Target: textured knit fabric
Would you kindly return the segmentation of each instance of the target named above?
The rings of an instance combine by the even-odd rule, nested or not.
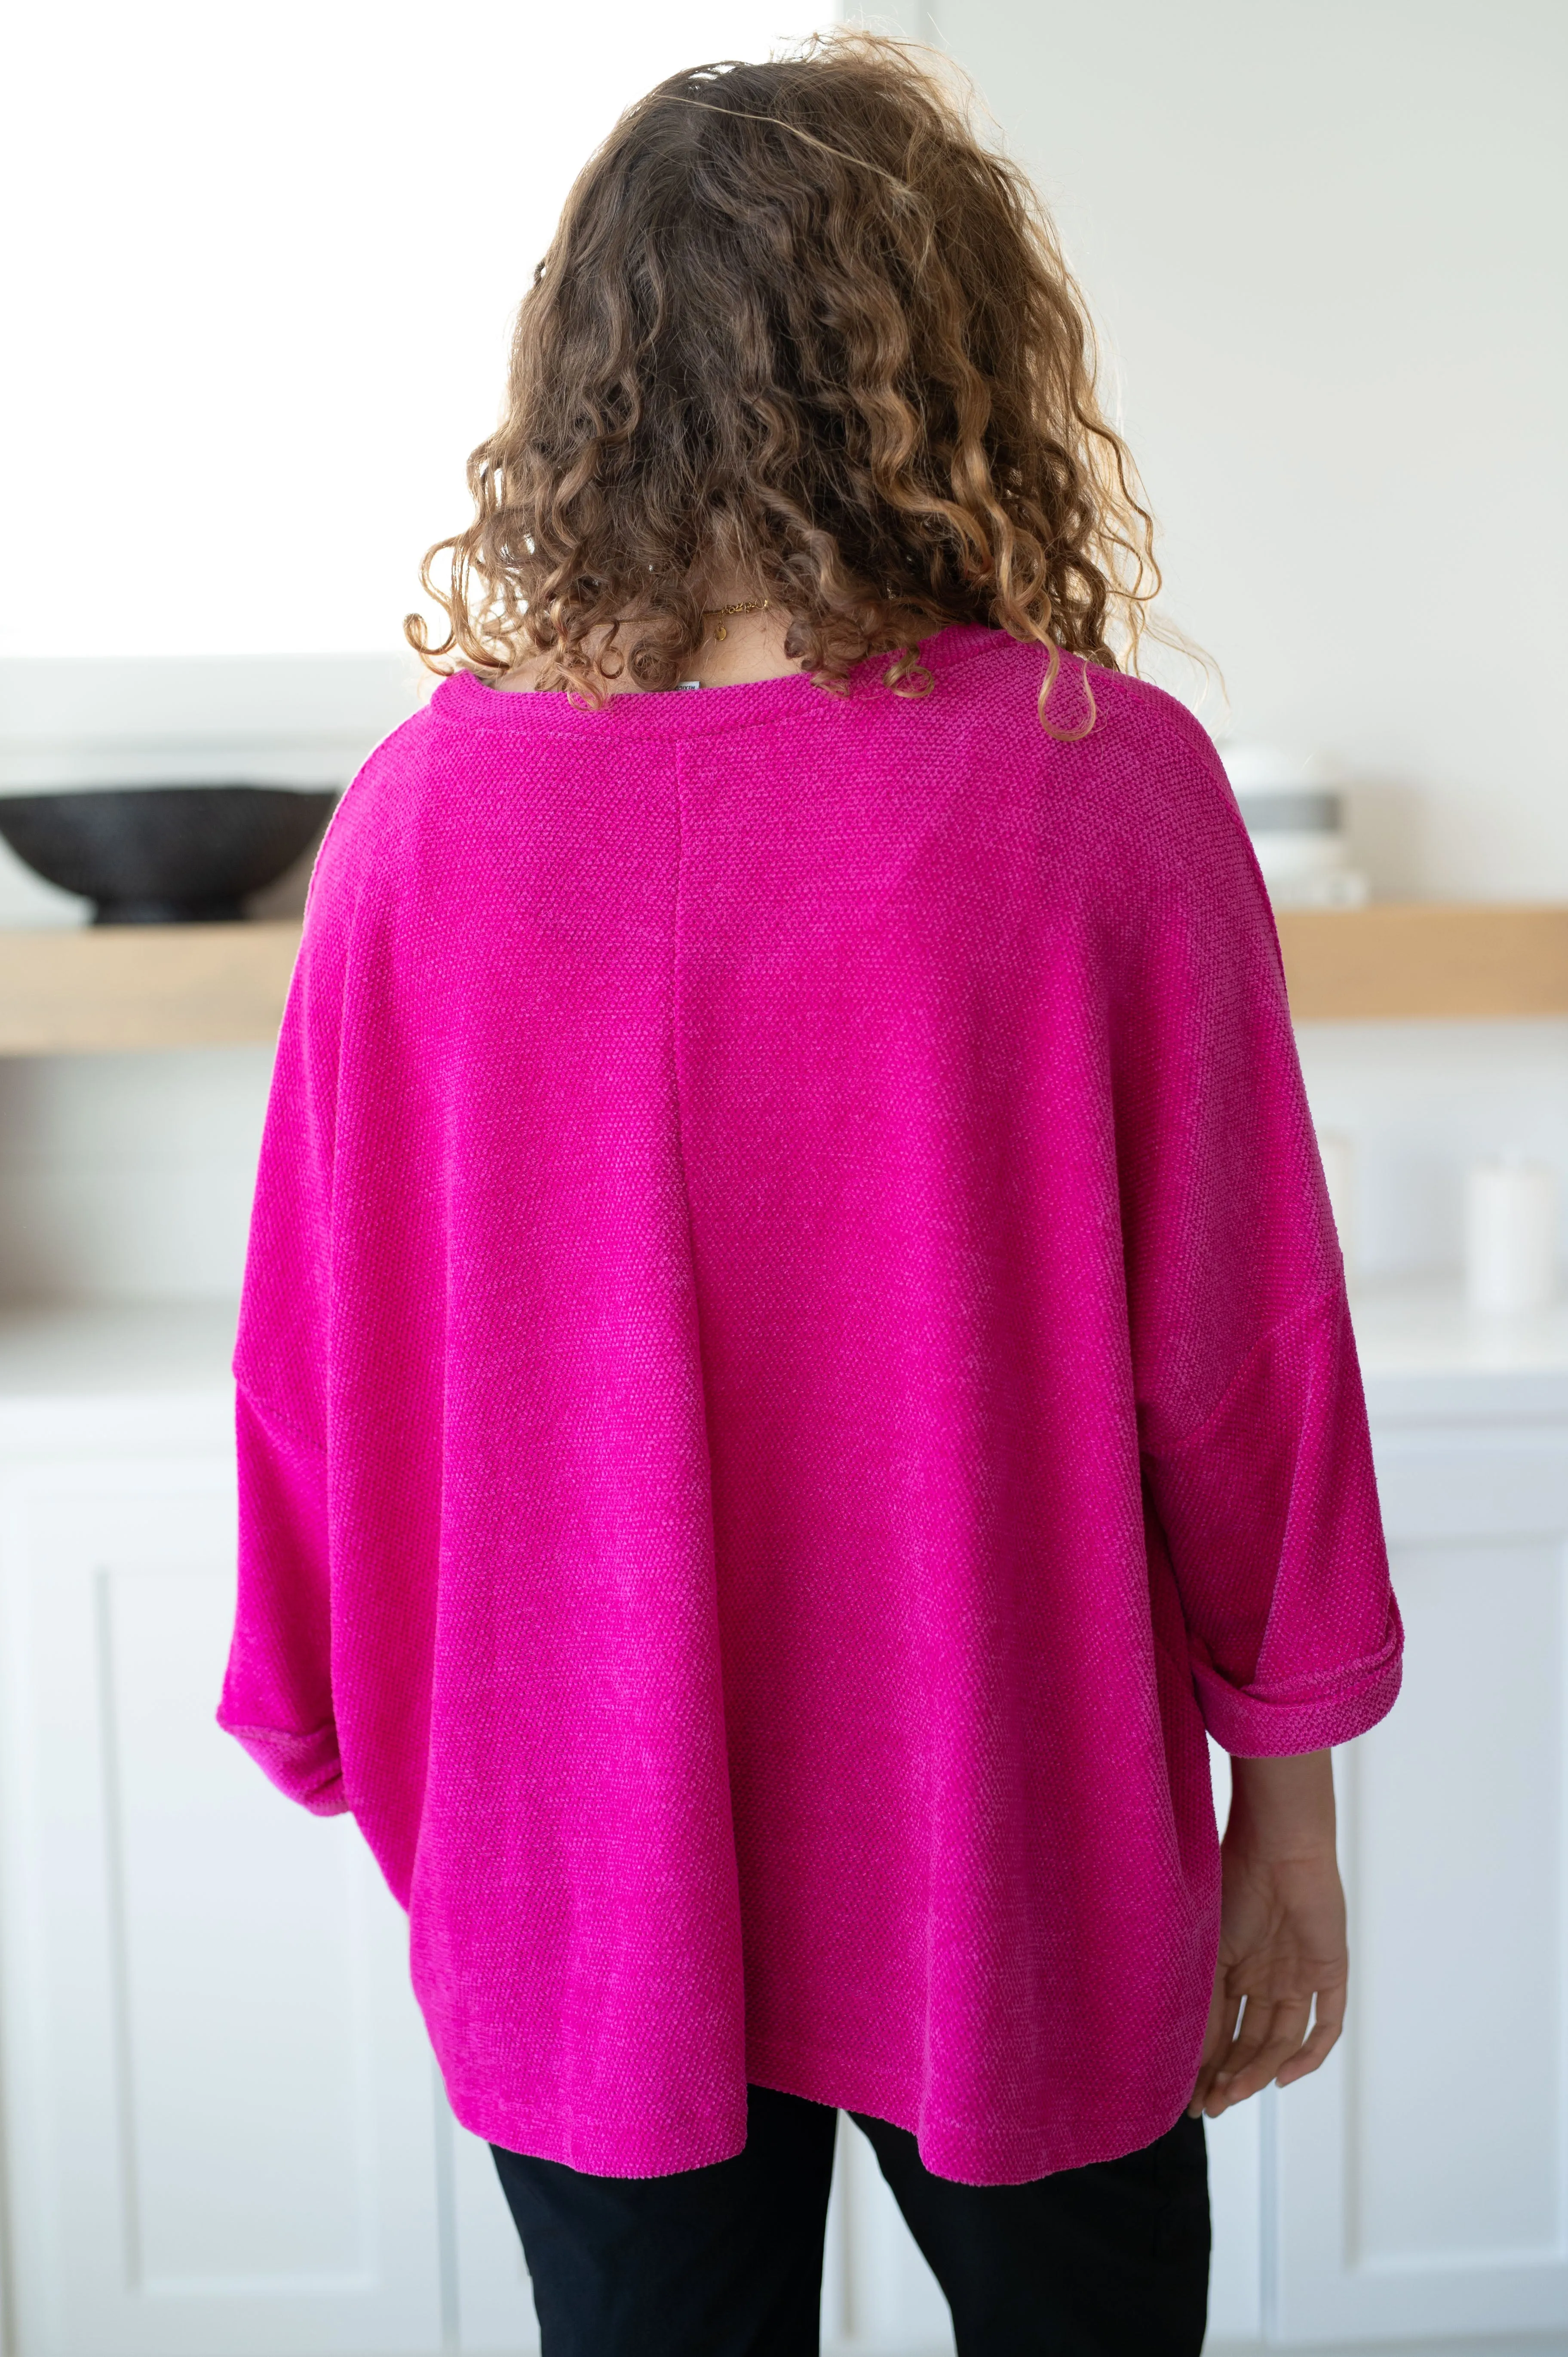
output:
[[[1096,673],[1093,730],[1064,744],[1038,726],[1039,650],[963,627],[928,645],[932,693],[901,699],[865,665],[843,699],[802,679],[615,699],[600,713],[456,677],[375,752],[342,801],[317,865],[266,1127],[236,1358],[242,1529],[238,1620],[220,1717],[286,1793],[320,1813],[349,1808],[410,1916],[413,1976],[458,2119],[490,2142],[603,2175],[658,2175],[730,2158],[744,2146],[747,2081],[904,2126],[937,2175],[1011,2183],[1140,2149],[1173,2126],[1195,2081],[1216,1948],[1219,1869],[1204,1728],[1238,1754],[1287,1754],[1354,1738],[1391,1706],[1401,1652],[1338,1249],[1302,1084],[1268,898],[1222,769],[1191,716],[1148,685]],[[1068,665],[1051,716],[1070,725],[1085,682]]]

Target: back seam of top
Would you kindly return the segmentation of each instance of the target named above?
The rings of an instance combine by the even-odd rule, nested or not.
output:
[[[704,1445],[708,1458],[710,1518],[712,1513],[712,1445],[708,1424],[708,1408],[700,1294],[684,1128],[684,1109],[681,1059],[680,984],[682,930],[684,899],[685,853],[683,745],[678,738],[670,745],[677,831],[677,856],[672,912],[669,998],[671,1075],[674,1097],[676,1159],[680,1174],[692,1291],[692,1312],[696,1338],[698,1371],[702,1390]]]

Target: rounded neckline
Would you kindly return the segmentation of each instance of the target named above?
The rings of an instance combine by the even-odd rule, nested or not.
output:
[[[865,689],[881,684],[875,668],[884,658],[869,656],[851,673],[852,693],[844,697],[817,687],[808,675],[799,671],[760,681],[736,683],[695,690],[632,691],[610,697],[598,712],[573,705],[564,691],[504,691],[494,688],[470,672],[456,672],[445,678],[426,705],[451,718],[510,734],[527,727],[553,734],[574,733],[589,726],[613,726],[618,734],[686,736],[759,723],[820,708],[831,715],[861,705]],[[953,623],[919,643],[921,662],[936,674],[999,647],[1023,646],[1003,630],[980,623]]]

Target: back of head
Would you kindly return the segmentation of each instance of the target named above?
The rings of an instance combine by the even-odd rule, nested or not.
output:
[[[918,639],[953,621],[981,621],[1051,648],[1106,664],[1126,660],[1158,578],[1130,460],[1095,401],[1093,334],[1049,223],[1020,170],[977,136],[953,88],[904,46],[844,32],[777,62],[708,65],[672,76],[627,112],[579,178],[517,319],[505,415],[468,463],[476,521],[430,553],[424,577],[451,624],[435,649],[413,617],[408,632],[427,660],[497,676],[531,655],[544,658],[540,684],[574,685],[592,699],[622,670],[640,687],[671,687],[703,636],[703,604],[721,583],[768,600],[790,618],[787,651],[831,687],[869,654],[887,652],[890,684],[918,693]],[[451,586],[437,587],[432,565],[446,554]]]

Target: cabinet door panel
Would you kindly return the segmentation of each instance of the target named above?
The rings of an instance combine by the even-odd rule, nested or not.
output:
[[[824,2270],[824,2347],[832,2352],[897,2352],[897,2357],[950,2357],[954,2346],[950,2313],[939,2284],[910,2233],[867,2139],[846,2115],[840,2115],[828,2224],[828,2265]]]
[[[1381,1516],[1391,1544],[1556,1534],[1568,1528],[1568,1448],[1560,1426],[1457,1427],[1436,1421],[1425,1426],[1397,1426],[1372,1432]]]
[[[462,2127],[443,2105],[442,2130],[444,2164],[451,2191],[452,2241],[458,2341],[462,2349],[487,2357],[505,2357],[505,2352],[537,2352],[540,2343],[537,2319],[521,2244],[501,2189],[489,2145]]]
[[[349,1820],[314,1821],[285,1802],[212,1721],[231,1607],[232,1494],[226,1458],[143,1457],[12,1470],[0,1501],[6,1684],[5,1910],[8,2084],[20,2357],[229,2357],[435,2350],[440,2335],[433,2119],[427,2049],[406,1983],[403,1923]]]
[[[1564,2008],[1563,1981],[1564,1544],[1556,1538],[1395,1545],[1391,1563],[1408,1632],[1404,1689],[1392,1715],[1337,1760],[1352,1936],[1352,1999],[1346,2038],[1321,2072],[1278,2102],[1278,2331],[1284,2340],[1541,2329],[1568,2323],[1568,2234],[1564,2234]]]
[[[1211,2339],[1253,2342],[1261,2336],[1262,2310],[1262,2181],[1265,2119],[1275,2097],[1271,2090],[1205,2124],[1213,2239],[1209,2285],[1208,2327]],[[1223,1833],[1230,1806],[1231,1779],[1230,1757],[1210,1739],[1208,1749],[1217,1826]]]

